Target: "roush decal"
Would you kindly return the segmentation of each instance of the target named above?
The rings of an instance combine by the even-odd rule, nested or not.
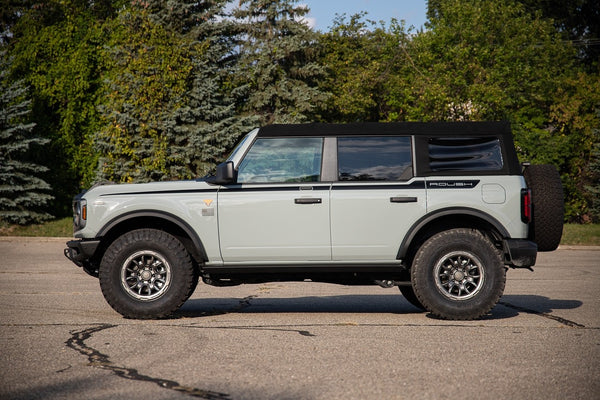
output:
[[[434,189],[470,189],[474,188],[479,184],[480,180],[435,180],[431,181],[426,181],[427,188]]]

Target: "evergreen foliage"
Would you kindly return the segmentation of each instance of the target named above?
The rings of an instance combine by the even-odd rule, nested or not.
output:
[[[205,175],[216,163],[221,161],[240,135],[253,127],[253,119],[236,116],[235,91],[225,91],[225,85],[230,73],[231,63],[228,59],[227,32],[228,21],[219,21],[215,17],[221,13],[224,2],[181,2],[148,1],[135,3],[131,8],[120,13],[114,24],[110,46],[111,71],[107,74],[110,84],[106,101],[102,108],[106,124],[96,136],[96,142],[100,155],[99,178],[122,182],[137,182],[198,177]]]
[[[191,78],[192,65],[190,60],[193,49],[179,37],[151,20],[148,11],[142,8],[134,7],[121,13],[113,22],[109,54],[112,62],[107,77],[109,84],[105,101],[101,108],[106,123],[96,136],[95,141],[100,154],[99,174],[101,178],[119,182],[139,182],[175,178],[184,165],[183,158],[177,156],[188,143],[188,137],[178,136],[175,130],[176,115],[183,106],[188,82]]]
[[[324,70],[317,60],[318,53],[316,49],[317,36],[302,19],[309,12],[306,7],[295,5],[296,1],[284,0],[240,0],[240,6],[232,13],[239,21],[242,41],[240,45],[240,62],[241,74],[238,78],[248,85],[249,91],[242,111],[261,116],[261,124],[307,122],[316,118],[319,104],[327,99],[327,95],[318,88],[318,81],[324,77]]]
[[[30,112],[31,101],[26,99],[27,90],[22,81],[11,82],[8,78],[8,71],[3,51],[0,55],[0,202],[0,220],[11,223],[21,224],[38,223],[52,218],[52,216],[44,211],[48,203],[54,197],[47,193],[52,188],[40,176],[48,169],[31,161],[31,153],[32,147],[47,144],[50,140],[36,137],[32,134],[34,123],[27,123],[27,117]]]
[[[94,183],[97,155],[93,148],[93,136],[100,126],[100,116],[97,109],[103,87],[104,58],[102,54],[107,32],[103,30],[104,21],[110,18],[125,0],[104,0],[91,2],[86,0],[47,0],[40,2],[34,2],[30,8],[24,12],[14,27],[14,37],[11,44],[11,54],[15,57],[10,76],[14,79],[23,79],[31,89],[32,109],[32,118],[36,123],[34,130],[36,135],[50,139],[45,153],[40,154],[39,163],[50,167],[49,178],[53,184],[55,198],[53,212],[57,215],[68,215],[72,212],[70,204],[74,194]]]

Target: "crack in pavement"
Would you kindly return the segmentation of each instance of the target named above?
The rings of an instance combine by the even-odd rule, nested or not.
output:
[[[70,330],[71,337],[65,342],[66,346],[87,357],[89,362],[89,366],[110,371],[119,377],[126,379],[154,383],[160,387],[176,391],[191,396],[211,400],[229,400],[231,395],[223,393],[181,385],[176,381],[140,374],[136,369],[115,365],[108,356],[86,344],[93,334],[101,331],[120,326],[111,324],[100,324],[80,330]],[[293,328],[304,327],[331,326],[346,326],[346,324],[283,325],[231,326],[218,326],[206,327],[191,325],[176,325],[182,327],[201,329],[221,329],[254,330],[289,332],[295,332],[307,337],[313,337],[318,336],[307,330]],[[539,316],[553,320],[567,326],[580,329],[586,329],[584,325],[553,315],[504,302],[498,302],[504,306],[522,312]],[[259,295],[251,295],[239,300],[237,306],[229,309],[203,313],[203,315],[221,315],[238,312],[250,306],[253,299]],[[423,326],[418,324],[355,324],[360,327],[369,326]],[[70,366],[57,372],[62,372],[72,367]]]
[[[141,374],[136,369],[118,366],[111,362],[108,355],[102,353],[86,344],[85,341],[91,338],[93,334],[119,325],[102,324],[95,327],[91,327],[77,331],[70,331],[71,337],[64,343],[70,348],[87,357],[90,366],[101,369],[109,370],[119,377],[132,380],[154,383],[161,387],[179,392],[184,394],[209,400],[225,400],[230,399],[230,395],[222,393],[181,385],[176,381],[153,377]]]
[[[550,314],[523,307],[514,305],[509,303],[501,301],[497,303],[509,308],[522,312],[539,316],[549,319],[553,320],[567,326],[580,329],[585,328],[585,325],[580,324],[570,320]]]
[[[85,343],[95,333],[108,329],[120,326],[111,324],[101,324],[94,327],[89,327],[82,330],[74,330],[70,331],[71,337],[64,343],[70,348],[87,357],[90,366],[111,371],[116,375],[122,378],[146,382],[152,382],[163,388],[173,390],[184,394],[209,400],[227,400],[231,398],[229,394],[221,393],[182,385],[175,381],[161,378],[157,378],[141,374],[136,369],[119,366],[110,361],[109,356],[98,351]],[[241,311],[245,308],[250,306],[252,299],[258,297],[258,295],[250,295],[240,300],[237,306],[228,310],[209,312],[208,315],[221,315]],[[306,331],[297,331],[301,334],[307,336],[315,336]]]

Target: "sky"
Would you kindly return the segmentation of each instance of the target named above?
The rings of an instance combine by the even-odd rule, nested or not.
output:
[[[341,15],[345,13],[348,17],[361,11],[369,12],[366,18],[377,21],[383,20],[388,24],[392,18],[406,21],[406,27],[413,26],[418,29],[422,27],[426,21],[426,6],[427,0],[300,0],[298,4],[306,4],[311,11],[307,16],[308,23],[316,30],[326,31],[332,26],[336,13]]]

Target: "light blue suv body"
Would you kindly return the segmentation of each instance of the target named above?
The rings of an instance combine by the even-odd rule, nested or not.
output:
[[[172,314],[192,293],[200,276],[208,284],[224,286],[243,283],[285,280],[309,280],[347,284],[376,284],[398,287],[411,303],[444,318],[463,319],[477,318],[490,310],[503,292],[505,267],[532,267],[538,248],[529,235],[531,198],[515,153],[509,126],[503,123],[400,123],[396,124],[348,124],[273,125],[254,130],[243,139],[226,162],[218,166],[216,175],[207,179],[122,185],[99,185],[76,197],[74,204],[75,240],[69,242],[64,254],[89,273],[100,278],[103,292],[109,303],[126,317],[151,318]],[[424,261],[423,248],[455,240],[435,259]],[[461,247],[464,242],[481,243],[472,248]],[[487,267],[486,257],[492,259],[493,267]],[[442,264],[415,267],[415,263],[437,264]]]

